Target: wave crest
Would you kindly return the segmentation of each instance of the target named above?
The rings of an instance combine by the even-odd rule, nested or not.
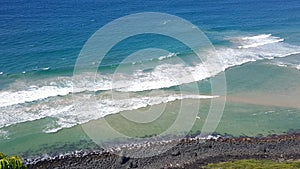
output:
[[[210,70],[208,73],[206,62],[199,63],[192,65],[187,65],[183,63],[176,63],[174,64],[161,62],[157,62],[155,66],[145,71],[143,67],[132,67],[137,70],[135,70],[130,73],[126,73],[119,71],[113,74],[105,74],[97,73],[95,78],[95,73],[87,74],[82,74],[82,76],[77,78],[67,77],[60,77],[44,79],[40,81],[35,81],[31,84],[24,84],[25,88],[21,89],[18,86],[20,82],[18,81],[11,85],[9,90],[0,91],[0,107],[10,106],[57,96],[64,96],[73,93],[77,93],[85,91],[98,91],[113,90],[131,92],[167,88],[180,85],[185,83],[189,83],[202,80],[214,76],[228,68],[246,63],[264,59],[272,59],[280,57],[285,57],[293,54],[300,53],[300,47],[287,44],[287,43],[275,43],[282,38],[274,37],[270,34],[261,34],[261,35],[241,37],[232,37],[231,40],[234,39],[252,46],[248,48],[245,47],[241,48],[217,47],[215,51],[210,50],[200,54],[208,58],[214,58],[217,54],[221,59],[222,69]],[[175,53],[170,53],[170,54],[162,57],[161,60],[166,58],[175,59],[177,58]],[[76,84],[76,91],[73,91],[73,84]],[[26,87],[26,86],[36,85],[36,87]],[[264,45],[258,45],[256,44],[268,43]]]
[[[253,36],[240,37],[236,37],[229,40],[238,46],[238,48],[242,49],[253,48],[265,45],[274,43],[283,42],[284,40],[284,39],[279,37],[273,36],[271,35],[273,34],[262,34]]]
[[[102,117],[109,114],[117,113],[121,111],[136,109],[151,105],[169,102],[179,99],[193,98],[198,99],[215,97],[211,96],[204,97],[197,95],[189,95],[181,96],[169,94],[170,95],[147,97],[138,97],[115,101],[104,99],[99,103],[101,112],[96,113],[92,111],[87,114],[75,114],[74,108],[79,105],[74,104],[72,99],[68,98],[69,93],[84,97],[90,97],[91,93],[97,91],[106,92],[113,89],[114,90],[124,92],[140,92],[150,90],[159,90],[161,89],[202,80],[214,76],[228,68],[246,63],[264,59],[282,58],[293,54],[300,53],[300,47],[284,43],[282,38],[276,37],[269,34],[260,34],[262,35],[229,38],[231,42],[235,43],[238,47],[217,47],[214,51],[210,50],[199,54],[209,58],[213,58],[217,55],[221,58],[222,68],[214,70],[207,71],[206,67],[208,63],[204,62],[189,65],[182,63],[175,64],[160,62],[165,59],[167,61],[178,58],[173,52],[158,59],[153,68],[145,70],[147,68],[138,67],[133,67],[136,69],[130,73],[119,72],[108,74],[97,73],[95,78],[95,73],[87,74],[82,74],[82,77],[76,78],[66,76],[62,77],[49,78],[22,85],[30,87],[22,87],[18,86],[23,82],[18,81],[10,85],[9,89],[0,91],[0,103],[1,111],[0,128],[6,126],[23,122],[35,120],[47,117],[55,118],[55,125],[47,127],[43,132],[55,132],[63,128],[69,127]],[[77,87],[75,92],[73,89],[74,83],[79,84],[80,88]],[[45,98],[46,102],[40,102]],[[26,104],[28,103],[37,102],[32,104]],[[294,65],[300,65],[298,62]]]

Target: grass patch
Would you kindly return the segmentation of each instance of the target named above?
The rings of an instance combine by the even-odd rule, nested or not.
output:
[[[228,162],[223,162],[215,164],[210,164],[202,168],[209,169],[299,169],[300,167],[300,163],[299,161],[289,162],[277,162],[269,160],[254,160],[250,159],[252,160],[240,160]]]

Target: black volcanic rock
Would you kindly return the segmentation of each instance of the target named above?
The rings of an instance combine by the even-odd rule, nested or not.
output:
[[[136,146],[123,147],[120,151],[128,153],[137,151],[141,158],[133,157],[126,157],[127,154],[122,154],[122,156],[118,156],[119,152],[113,152],[91,153],[84,156],[67,156],[63,158],[55,158],[51,160],[47,160],[39,161],[34,164],[27,164],[29,169],[59,168],[60,169],[84,169],[131,168],[198,168],[209,163],[213,163],[239,159],[247,159],[251,158],[258,159],[269,159],[278,161],[296,159],[300,159],[300,133],[295,134],[279,135],[273,135],[269,137],[249,138],[250,137],[230,138],[220,138],[214,141],[213,139],[204,141],[196,138],[186,138],[183,140],[174,140],[171,142],[160,142],[162,143],[153,142],[150,146],[134,147]],[[146,157],[141,155],[149,155],[150,152],[162,149],[171,144],[172,144],[172,148],[155,156]]]

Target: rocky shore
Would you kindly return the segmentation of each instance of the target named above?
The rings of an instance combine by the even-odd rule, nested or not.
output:
[[[278,135],[274,135],[266,137],[246,137],[232,138],[220,137],[216,139],[211,139],[205,140],[198,138],[189,138],[178,140],[174,140],[157,143],[147,143],[147,145],[141,146],[135,145],[125,146],[109,151],[98,151],[86,153],[82,153],[81,155],[73,155],[58,157],[51,159],[39,161],[27,165],[29,169],[42,169],[46,168],[57,169],[78,169],[123,168],[199,168],[209,163],[228,161],[238,159],[269,159],[279,161],[300,159],[300,133],[293,133],[295,134]],[[162,151],[165,147],[169,147],[166,151]],[[154,151],[158,155],[151,156]]]

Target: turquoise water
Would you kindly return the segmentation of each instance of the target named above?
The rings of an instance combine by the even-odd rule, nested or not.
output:
[[[104,116],[115,128],[134,136],[152,135],[164,129],[176,115],[176,106],[185,101],[193,103],[199,100],[199,95],[204,95],[209,97],[200,99],[203,103],[195,121],[192,132],[199,132],[205,120],[210,103],[211,88],[210,79],[215,77],[207,76],[201,70],[201,61],[183,44],[171,38],[159,35],[148,34],[131,37],[117,44],[105,57],[98,68],[96,82],[94,73],[83,74],[83,78],[72,78],[76,60],[84,44],[92,34],[107,23],[125,15],[149,11],[169,13],[184,18],[200,28],[216,48],[199,54],[208,57],[212,57],[217,54],[222,58],[222,63],[225,70],[227,91],[227,99],[224,112],[219,124],[215,131],[217,133],[237,136],[242,135],[254,136],[299,131],[300,109],[299,99],[300,91],[300,40],[299,36],[300,16],[300,3],[295,0],[287,2],[277,1],[241,1],[235,0],[225,1],[174,1],[166,2],[160,1],[142,2],[110,1],[96,2],[88,0],[72,2],[67,0],[46,2],[42,1],[0,1],[0,116],[0,150],[8,154],[18,153],[28,156],[35,154],[56,153],[92,148],[96,146],[85,131],[81,127],[97,121],[102,122]],[[123,121],[120,115],[131,118],[130,114],[138,114],[140,110],[154,109],[148,112],[155,112],[156,108],[166,104],[169,108],[158,122],[144,128],[139,125]],[[82,98],[95,98],[100,108],[97,113],[90,111],[83,114],[76,112]],[[193,88],[195,84],[190,82],[172,83],[163,72],[176,78],[185,70],[193,72],[196,80],[197,92]],[[159,56],[151,51],[126,60],[127,56],[139,50],[148,48],[159,48],[168,51]],[[73,83],[83,84],[86,88],[77,92],[73,92]],[[120,84],[112,84],[113,78],[121,78]],[[186,108],[183,113],[189,113],[190,109]],[[181,61],[189,64],[182,66]],[[142,118],[148,115],[142,113]],[[137,131],[135,127],[142,127]]]

